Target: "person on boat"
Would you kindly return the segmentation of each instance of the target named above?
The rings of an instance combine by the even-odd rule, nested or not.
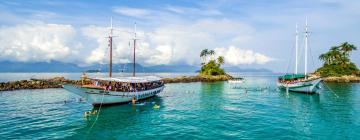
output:
[[[84,85],[84,82],[87,78],[86,72],[85,74],[84,72],[81,76],[81,84]]]
[[[136,104],[136,98],[134,96],[132,99],[132,103],[135,104]]]

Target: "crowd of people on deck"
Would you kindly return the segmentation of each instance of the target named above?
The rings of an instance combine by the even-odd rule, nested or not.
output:
[[[294,84],[299,82],[303,79],[289,79],[291,80],[278,79],[280,83],[287,84]]]
[[[120,82],[110,81],[94,80],[93,83],[94,86],[102,87],[105,90],[115,91],[122,92],[136,92],[141,91],[148,90],[160,87],[164,85],[164,82],[162,81],[157,81],[142,83],[132,83]]]

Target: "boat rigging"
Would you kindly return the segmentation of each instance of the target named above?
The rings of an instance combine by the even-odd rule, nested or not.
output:
[[[316,93],[320,83],[321,79],[320,77],[313,74],[308,74],[307,69],[308,53],[307,55],[308,49],[308,33],[309,35],[308,27],[308,23],[306,18],[305,29],[305,44],[304,49],[305,47],[304,66],[304,74],[299,74],[298,71],[298,34],[297,23],[296,26],[295,47],[295,72],[292,74],[286,74],[282,76],[279,77],[278,80],[277,84],[280,89],[284,89],[287,91],[299,92],[304,93]]]
[[[134,29],[134,37],[132,40],[134,41],[133,52],[133,72],[131,77],[113,77],[112,72],[112,59],[113,55],[112,51],[113,47],[113,26],[111,18],[110,29],[110,33],[108,37],[108,43],[110,53],[109,56],[110,57],[109,64],[109,77],[93,77],[89,78],[85,77],[82,77],[82,80],[86,80],[80,85],[66,84],[62,86],[67,90],[72,92],[84,98],[94,106],[111,105],[132,102],[153,97],[159,93],[165,88],[164,83],[159,77],[155,76],[146,76],[136,77],[135,65],[136,49],[136,42],[138,39],[136,35],[136,22]]]

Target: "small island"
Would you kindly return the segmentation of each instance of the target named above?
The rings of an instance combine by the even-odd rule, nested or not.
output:
[[[326,82],[360,82],[360,71],[357,67],[352,61],[351,63],[350,56],[351,52],[357,50],[357,48],[352,44],[347,43],[349,42],[345,42],[341,44],[342,45],[332,47],[329,51],[320,55],[318,58],[324,62],[323,66],[316,70],[316,74],[317,74],[324,78],[322,79]]]
[[[203,49],[200,54],[201,64],[201,68],[197,76],[183,76],[172,78],[163,78],[162,80],[166,83],[170,83],[189,82],[209,82],[222,81],[226,81],[232,79],[233,77],[225,73],[224,69],[220,67],[225,63],[225,60],[223,56],[218,56],[215,60],[215,50]]]

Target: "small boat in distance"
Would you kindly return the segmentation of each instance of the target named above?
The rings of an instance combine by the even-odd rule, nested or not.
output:
[[[112,19],[111,24],[109,39],[110,54],[109,71],[109,77],[100,77],[88,78],[84,73],[81,77],[82,81],[81,85],[67,84],[63,85],[64,89],[74,93],[86,99],[86,101],[90,103],[94,106],[121,104],[131,102],[135,102],[139,100],[146,99],[152,97],[161,92],[164,88],[164,83],[159,77],[153,76],[145,76],[139,77],[135,75],[135,53],[136,41],[138,40],[136,36],[136,23],[135,25],[134,38],[132,39],[134,44],[133,53],[133,75],[130,77],[112,77],[112,44],[113,34]]]
[[[309,74],[307,72],[307,59],[308,39],[308,28],[307,21],[306,19],[305,36],[305,66],[305,70],[304,74],[299,74],[298,71],[298,37],[297,24],[296,27],[296,35],[295,56],[295,73],[291,74],[286,74],[278,78],[277,84],[279,88],[288,91],[298,92],[303,93],[316,93],[318,88],[319,88],[319,84],[322,79],[318,76]]]
[[[232,84],[240,84],[244,82],[244,79],[242,78],[233,78],[227,81],[229,82],[227,83]]]
[[[231,88],[239,88],[240,87],[243,82],[244,84],[244,78],[238,77],[240,78],[233,78],[229,80],[228,81],[229,84]]]

